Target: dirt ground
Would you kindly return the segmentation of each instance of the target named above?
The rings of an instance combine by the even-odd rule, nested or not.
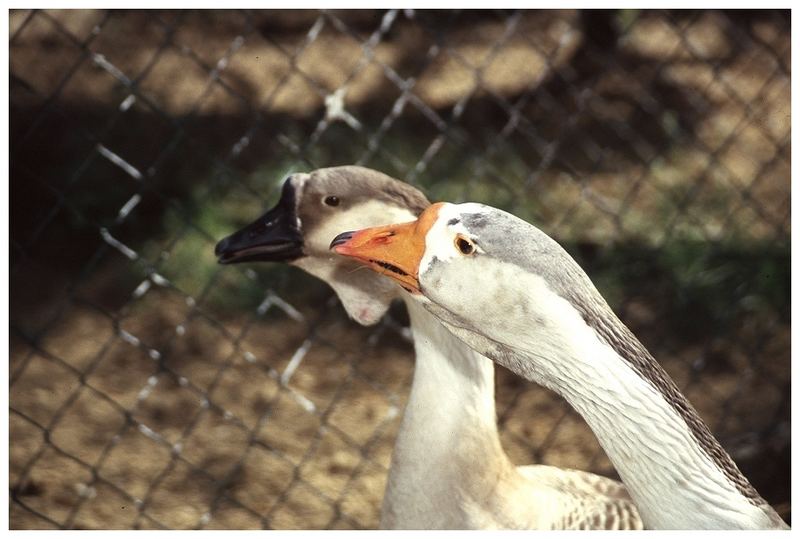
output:
[[[375,528],[394,438],[412,374],[414,352],[397,325],[386,324],[370,330],[349,322],[335,302],[303,311],[304,321],[295,320],[275,306],[258,321],[226,320],[217,328],[199,315],[185,321],[187,308],[166,289],[148,291],[122,321],[121,329],[139,337],[140,347],[120,340],[106,317],[87,308],[71,307],[37,352],[13,340],[11,406],[31,419],[10,415],[10,469],[12,486],[26,475],[15,497],[36,513],[12,503],[12,528],[49,528],[52,521],[83,529],[154,528]],[[497,394],[503,445],[516,464],[543,463],[590,470],[614,477],[614,472],[585,424],[559,398],[498,368]],[[766,455],[769,444],[788,445],[787,432],[756,440],[747,437],[771,422],[784,397],[765,374],[745,378],[732,366],[692,370],[690,359],[699,351],[683,348],[670,354],[654,351],[746,472],[753,454]],[[771,368],[778,379],[789,375],[788,327],[778,330],[763,349],[773,352]],[[764,495],[788,492],[788,477],[770,476],[770,465],[761,463],[751,478]],[[279,380],[300,348],[306,352],[285,386]],[[161,372],[148,350],[158,350],[165,370]],[[737,361],[736,350],[718,349]],[[789,504],[777,506],[786,515]],[[36,425],[46,426],[47,437]]]

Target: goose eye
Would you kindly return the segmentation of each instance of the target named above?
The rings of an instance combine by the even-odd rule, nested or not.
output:
[[[340,202],[340,199],[336,196],[328,196],[324,198],[324,203],[329,206],[338,206]]]
[[[472,241],[460,235],[455,238],[455,244],[458,249],[462,254],[467,255],[472,255],[475,251],[475,247]]]

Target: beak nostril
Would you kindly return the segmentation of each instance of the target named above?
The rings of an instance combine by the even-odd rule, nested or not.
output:
[[[350,231],[338,234],[330,243],[329,250],[336,246],[340,245],[350,240],[353,236],[354,232]]]

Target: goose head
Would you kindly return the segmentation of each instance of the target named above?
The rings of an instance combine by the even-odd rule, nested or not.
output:
[[[405,183],[373,170],[356,166],[344,166],[319,169],[308,173],[291,174],[284,182],[280,199],[274,207],[250,224],[219,242],[214,250],[221,264],[265,261],[290,263],[329,283],[336,292],[349,316],[364,325],[374,324],[382,317],[399,291],[390,280],[363,269],[356,261],[332,253],[329,248],[332,239],[342,230],[407,221],[414,218],[430,204],[421,192]]]
[[[504,211],[477,203],[454,204],[436,203],[422,213],[416,221],[342,233],[330,244],[333,250],[392,278],[452,330],[480,352],[504,363],[498,356],[508,356],[511,350],[535,350],[543,356],[549,346],[563,355],[565,347],[581,344],[570,333],[577,327],[587,327],[586,318],[596,311],[606,316],[614,316],[585,273],[557,243],[536,227]]]

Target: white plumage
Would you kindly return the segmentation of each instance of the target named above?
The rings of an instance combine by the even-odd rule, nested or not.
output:
[[[618,471],[648,528],[783,528],[787,526],[750,485],[672,381],[628,329],[616,317],[584,272],[558,244],[533,226],[505,212],[478,204],[436,204],[424,212],[416,222],[344,233],[332,242],[333,249],[384,274],[383,267],[395,268],[389,274],[466,344],[524,377],[560,393],[587,421]]]
[[[413,220],[428,203],[421,193],[407,185],[377,172],[358,167],[340,167],[291,176],[283,196],[291,196],[297,230],[302,237],[302,255],[290,261],[333,286],[349,315],[361,323],[374,323],[383,315],[392,299],[400,297],[407,303],[417,360],[410,395],[395,445],[381,515],[381,527],[428,529],[641,529],[641,520],[625,489],[619,482],[590,473],[547,466],[515,467],[503,452],[497,431],[494,398],[494,367],[490,360],[473,351],[443,327],[435,317],[385,277],[354,270],[354,262],[331,254],[327,246],[340,231],[366,226]],[[219,244],[218,255],[235,257],[236,250],[253,253],[253,244],[242,244],[235,235]],[[268,220],[281,219],[274,213]]]

